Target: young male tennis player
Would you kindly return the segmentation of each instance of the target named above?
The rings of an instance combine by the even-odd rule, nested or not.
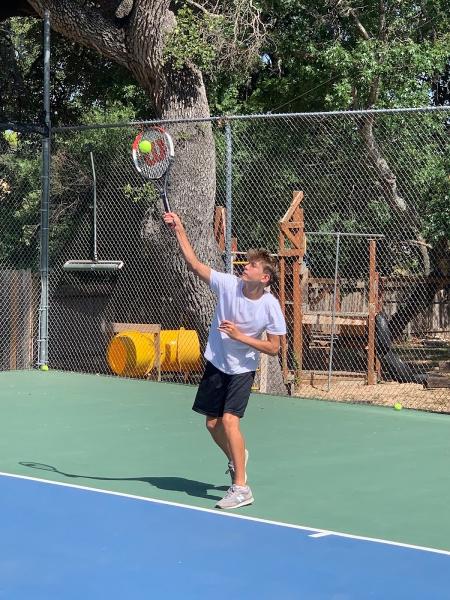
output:
[[[210,330],[205,355],[207,363],[193,406],[193,410],[206,416],[206,426],[212,437],[228,458],[228,469],[233,483],[225,495],[215,506],[224,509],[232,509],[251,504],[254,500],[251,489],[247,484],[246,467],[248,455],[240,428],[240,420],[244,415],[261,352],[274,356],[279,352],[280,337],[286,333],[285,320],[279,303],[275,297],[264,289],[276,278],[275,262],[266,250],[249,250],[248,261],[240,278],[233,275],[216,271],[199,261],[191,245],[180,219],[176,213],[171,212],[164,215],[165,222],[174,230],[185,261],[189,269],[210,287],[217,297],[217,304]],[[267,340],[261,340],[262,332],[267,332]]]

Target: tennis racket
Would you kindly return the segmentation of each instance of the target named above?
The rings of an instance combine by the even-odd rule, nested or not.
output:
[[[132,153],[133,161],[138,172],[147,179],[152,181],[160,195],[166,213],[171,211],[167,193],[167,189],[170,171],[174,161],[174,147],[172,138],[164,128],[158,126],[154,126],[144,130],[137,135],[132,146]]]

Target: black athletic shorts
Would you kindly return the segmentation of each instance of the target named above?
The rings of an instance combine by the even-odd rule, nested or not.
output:
[[[209,362],[207,362],[204,374],[200,383],[192,409],[197,412],[212,417],[222,417],[225,411],[243,418],[247,405],[255,375],[255,371],[231,375],[222,372]]]

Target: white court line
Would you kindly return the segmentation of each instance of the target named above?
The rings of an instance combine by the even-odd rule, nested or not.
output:
[[[318,538],[325,537],[331,535],[332,535],[332,533],[328,531],[322,531],[320,532],[312,534],[311,534],[307,537],[314,538]]]
[[[167,501],[114,491],[66,483],[28,476],[8,473],[4,472],[0,472],[0,477],[6,477],[31,481],[46,484],[76,489],[91,492],[121,497],[152,503],[176,507],[196,511],[209,513],[219,517],[239,519],[260,523],[304,531],[311,531],[316,533],[316,537],[323,537],[331,535],[339,537],[382,544],[450,556],[450,551],[392,541],[378,538],[374,538],[343,533],[331,530],[325,530],[299,525],[270,520],[222,511],[193,506],[177,502]]]

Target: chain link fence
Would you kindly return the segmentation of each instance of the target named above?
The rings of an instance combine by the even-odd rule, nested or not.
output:
[[[38,307],[39,301],[39,242],[40,178],[40,136],[23,135],[20,144],[17,134],[7,130],[0,132],[0,219],[2,224],[0,238],[0,370],[21,369],[31,368],[35,364]]]
[[[199,258],[215,268],[240,274],[248,247],[265,247],[277,258],[282,276],[272,290],[281,300],[289,328],[279,360],[263,357],[256,381],[258,390],[337,400],[402,405],[431,410],[450,411],[449,376],[450,345],[449,282],[450,110],[405,111],[263,116],[164,123],[175,142],[176,158],[169,185],[169,200],[182,218]],[[202,371],[202,355],[215,302],[207,287],[188,274],[173,236],[161,221],[161,204],[155,189],[135,171],[131,158],[131,145],[142,124],[56,128],[52,135],[50,222],[49,365],[57,369],[197,383]],[[38,261],[36,239],[39,220],[39,140],[20,134],[14,145],[3,136],[0,183],[4,229],[1,245],[2,269],[29,273],[30,281],[36,278]],[[67,260],[92,260],[96,248],[99,260],[123,261],[123,267],[113,272],[68,272],[63,268]],[[28,363],[14,363],[10,349],[16,336],[10,326],[2,338],[5,347],[2,368],[27,368],[33,361],[32,349]],[[9,324],[16,320],[24,328],[24,313],[10,307]],[[13,283],[4,281],[1,298],[17,295]],[[18,295],[36,303],[36,291]],[[36,305],[30,312],[35,333]]]
[[[449,256],[450,210],[449,111],[418,111],[406,110],[334,114],[288,115],[266,119],[243,120],[233,125],[233,228],[239,249],[254,245],[268,246],[274,253],[285,254],[283,269],[285,273],[281,297],[288,320],[289,330],[283,366],[285,378],[293,393],[304,396],[389,404],[397,402],[410,407],[449,411]],[[304,196],[296,211],[279,227],[292,199],[292,190],[301,190]],[[279,243],[280,230],[285,242]]]

